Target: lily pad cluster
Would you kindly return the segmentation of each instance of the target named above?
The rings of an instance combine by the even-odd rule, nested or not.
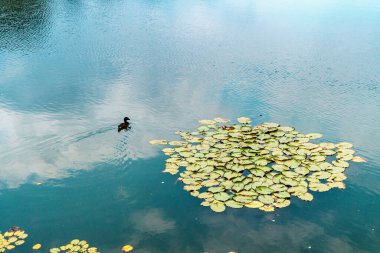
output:
[[[228,124],[229,120],[218,118],[211,120],[200,120],[201,125],[196,131],[190,132],[176,131],[181,137],[182,141],[151,140],[151,144],[171,145],[172,147],[162,149],[164,153],[171,157],[166,160],[165,172],[175,175],[179,174],[179,180],[185,184],[184,189],[193,196],[202,199],[201,205],[208,206],[215,212],[223,212],[226,207],[237,208],[248,207],[270,212],[290,205],[292,195],[304,201],[313,201],[313,196],[310,191],[324,192],[334,188],[344,189],[345,171],[349,166],[349,161],[364,162],[363,158],[354,155],[353,145],[347,142],[335,143],[322,142],[317,144],[310,141],[323,137],[318,133],[301,134],[292,127],[282,126],[277,123],[266,123],[256,126],[251,126],[251,119],[246,117],[237,118],[238,124]]]
[[[4,252],[7,250],[11,250],[15,248],[20,245],[24,244],[25,243],[25,239],[29,236],[23,230],[20,230],[16,231],[8,231],[4,233],[5,234],[0,233],[0,252]]]
[[[69,243],[65,245],[55,248],[50,249],[50,252],[53,253],[60,253],[64,252],[71,253],[77,253],[81,252],[92,253],[99,253],[98,249],[95,247],[90,247],[88,243],[84,240],[74,239]]]
[[[17,246],[21,245],[25,243],[24,239],[25,239],[29,236],[25,232],[18,227],[12,227],[11,229],[3,234],[0,231],[0,253],[5,251],[14,249]],[[64,253],[62,252],[71,253],[100,253],[96,247],[92,247],[84,240],[74,239],[69,243],[65,245],[55,248],[50,249],[50,253]],[[133,246],[129,245],[124,245],[121,250],[124,252],[129,252],[133,251]],[[38,243],[31,248],[34,250],[41,250],[42,245]]]

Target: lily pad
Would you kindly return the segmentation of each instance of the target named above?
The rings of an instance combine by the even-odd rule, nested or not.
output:
[[[215,194],[214,197],[215,199],[223,202],[229,199],[230,199],[231,196],[225,192],[219,192]]]
[[[305,193],[298,195],[299,198],[305,201],[312,201],[313,199],[313,195],[309,193]]]
[[[269,194],[273,193],[273,189],[270,188],[266,186],[257,186],[259,187],[255,187],[257,188],[255,189],[257,193],[266,195]]]
[[[269,195],[260,195],[258,198],[259,201],[265,204],[272,204],[274,201],[273,197]]]
[[[365,162],[367,161],[363,158],[358,156],[354,156],[351,160],[354,162],[360,162],[358,163]]]
[[[216,123],[216,121],[212,120],[199,120],[199,123],[203,125],[212,125]]]
[[[288,199],[285,200],[280,202],[275,202],[273,205],[278,208],[283,208],[289,206],[291,204],[290,200],[286,200]]]
[[[308,133],[310,134],[306,134],[305,136],[310,139],[315,139],[322,138],[322,134],[318,133]]]
[[[251,119],[247,117],[240,117],[236,120],[239,122],[243,124],[250,124],[251,123]]]
[[[246,207],[251,208],[259,208],[265,205],[261,202],[259,201],[253,201],[249,203],[246,203],[245,205]]]
[[[244,205],[240,203],[233,200],[229,200],[225,202],[225,205],[232,208],[242,208],[243,206]]]
[[[219,202],[215,202],[211,204],[210,207],[214,212],[223,212],[225,209],[225,205],[223,203]]]
[[[265,205],[259,208],[259,209],[266,212],[273,212],[274,210],[274,206],[270,205]]]
[[[164,140],[153,140],[149,141],[150,144],[155,145],[164,145],[168,144],[168,141]]]

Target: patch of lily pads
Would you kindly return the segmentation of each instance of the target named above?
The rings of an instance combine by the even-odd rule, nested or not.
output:
[[[8,231],[3,234],[0,231],[0,252],[4,252],[8,250],[11,250],[25,243],[25,239],[29,236],[23,230],[20,230],[16,231]]]
[[[4,234],[0,232],[0,253],[12,250],[19,246],[24,244],[26,239],[29,235],[22,230],[18,227],[13,227],[8,231],[4,233]],[[65,253],[63,252],[72,253],[100,253],[96,247],[92,247],[84,240],[74,239],[69,243],[49,250],[50,253]],[[133,246],[129,245],[124,245],[121,250],[124,253],[133,251]],[[34,250],[40,250],[42,246],[41,244],[36,244],[31,248]]]
[[[236,208],[246,207],[259,209],[268,212],[289,206],[293,196],[305,201],[313,201],[313,196],[310,192],[324,192],[334,188],[346,189],[343,181],[347,178],[344,172],[350,166],[349,162],[366,162],[363,158],[354,155],[353,145],[347,142],[333,143],[324,142],[318,143],[311,142],[322,137],[319,133],[301,134],[294,127],[282,126],[277,123],[265,123],[261,125],[252,126],[250,118],[240,117],[237,124],[229,124],[229,120],[221,118],[216,118],[212,120],[200,120],[201,127],[192,132],[177,131],[176,134],[180,135],[182,141],[151,140],[150,144],[167,145],[171,146],[162,150],[168,157],[164,172],[179,176],[179,180],[185,184],[184,189],[202,200],[201,205],[210,207],[214,212],[223,212],[227,207]]]
[[[65,252],[76,253],[82,252],[89,253],[99,253],[98,249],[95,247],[90,247],[86,240],[73,239],[69,244],[63,245],[57,248],[54,248],[50,249],[50,253],[61,253]]]

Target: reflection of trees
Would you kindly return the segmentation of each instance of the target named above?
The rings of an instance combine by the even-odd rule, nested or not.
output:
[[[48,1],[42,0],[0,0],[0,50],[4,49],[13,50],[28,50],[33,48],[40,43],[44,38],[44,31],[48,24],[48,19],[50,15],[50,9],[49,11]]]

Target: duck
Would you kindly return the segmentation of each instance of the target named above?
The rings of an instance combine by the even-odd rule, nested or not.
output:
[[[22,230],[21,229],[21,228],[17,226],[13,226],[7,231],[10,232],[14,232]]]
[[[128,117],[124,117],[124,122],[118,125],[118,132],[119,132],[124,129],[127,130],[128,130],[130,123],[127,121],[131,119]]]
[[[224,125],[220,127],[224,130],[234,130],[234,127],[233,126],[229,127],[225,125]]]

